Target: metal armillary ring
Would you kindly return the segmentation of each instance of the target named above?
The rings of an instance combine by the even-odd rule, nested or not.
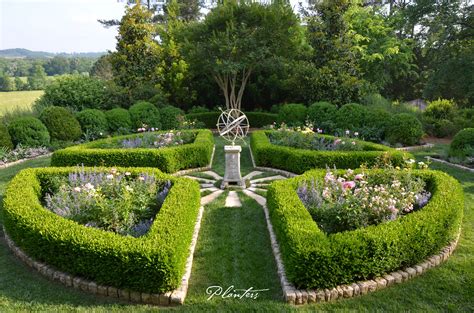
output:
[[[242,140],[247,135],[249,128],[249,123],[247,118],[245,114],[241,111],[237,109],[230,109],[222,112],[218,119],[217,126],[216,124],[220,136],[229,141],[234,145],[236,140]]]

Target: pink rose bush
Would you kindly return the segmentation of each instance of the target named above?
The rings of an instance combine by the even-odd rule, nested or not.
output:
[[[339,175],[329,169],[322,180],[312,180],[301,183],[297,190],[299,197],[320,228],[327,233],[333,233],[350,230],[395,220],[400,217],[422,207],[427,204],[431,195],[425,188],[425,182],[419,178],[413,177],[409,171],[401,171],[389,170],[375,174],[355,173],[351,170],[347,170],[344,174]]]

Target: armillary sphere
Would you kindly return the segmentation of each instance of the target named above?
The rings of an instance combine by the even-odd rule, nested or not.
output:
[[[222,112],[218,119],[217,124],[217,128],[220,136],[229,141],[234,145],[236,140],[243,140],[247,134],[249,129],[249,123],[247,118],[245,114],[241,111],[237,109],[229,109]]]

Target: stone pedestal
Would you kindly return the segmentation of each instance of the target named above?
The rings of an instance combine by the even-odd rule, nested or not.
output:
[[[221,187],[223,189],[230,185],[236,185],[244,188],[244,183],[241,176],[240,167],[240,158],[241,146],[224,146],[225,156],[225,173],[223,181]]]

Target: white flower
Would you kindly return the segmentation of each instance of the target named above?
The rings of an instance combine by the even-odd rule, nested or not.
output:
[[[350,133],[349,129],[348,131],[347,129],[345,132],[346,135],[349,135]]]
[[[113,168],[109,171],[113,174],[116,174],[117,173],[117,169],[115,168]]]
[[[352,143],[351,141],[352,145],[356,145],[356,144],[353,140]]]
[[[153,127],[152,126],[151,131],[155,131],[155,128]]]
[[[142,176],[140,176],[139,178],[138,176],[138,180],[143,181],[146,179]]]
[[[358,136],[359,134],[360,133],[356,132],[355,131],[354,136]]]
[[[132,174],[129,172],[125,172],[125,176],[130,176]]]
[[[133,187],[132,189],[129,185],[126,185],[125,188],[128,192],[132,192],[133,191]]]
[[[414,159],[410,159],[406,161],[406,163],[411,164],[415,163],[415,160]]]
[[[81,190],[81,188],[79,187],[75,187],[73,190],[76,192],[80,192]]]
[[[101,132],[98,134],[101,136],[103,136],[103,133]]]
[[[114,175],[110,174],[109,173],[106,177],[108,180],[109,178],[109,180],[114,178]]]
[[[94,189],[94,186],[90,183],[88,183],[84,185],[84,188],[90,190]]]

